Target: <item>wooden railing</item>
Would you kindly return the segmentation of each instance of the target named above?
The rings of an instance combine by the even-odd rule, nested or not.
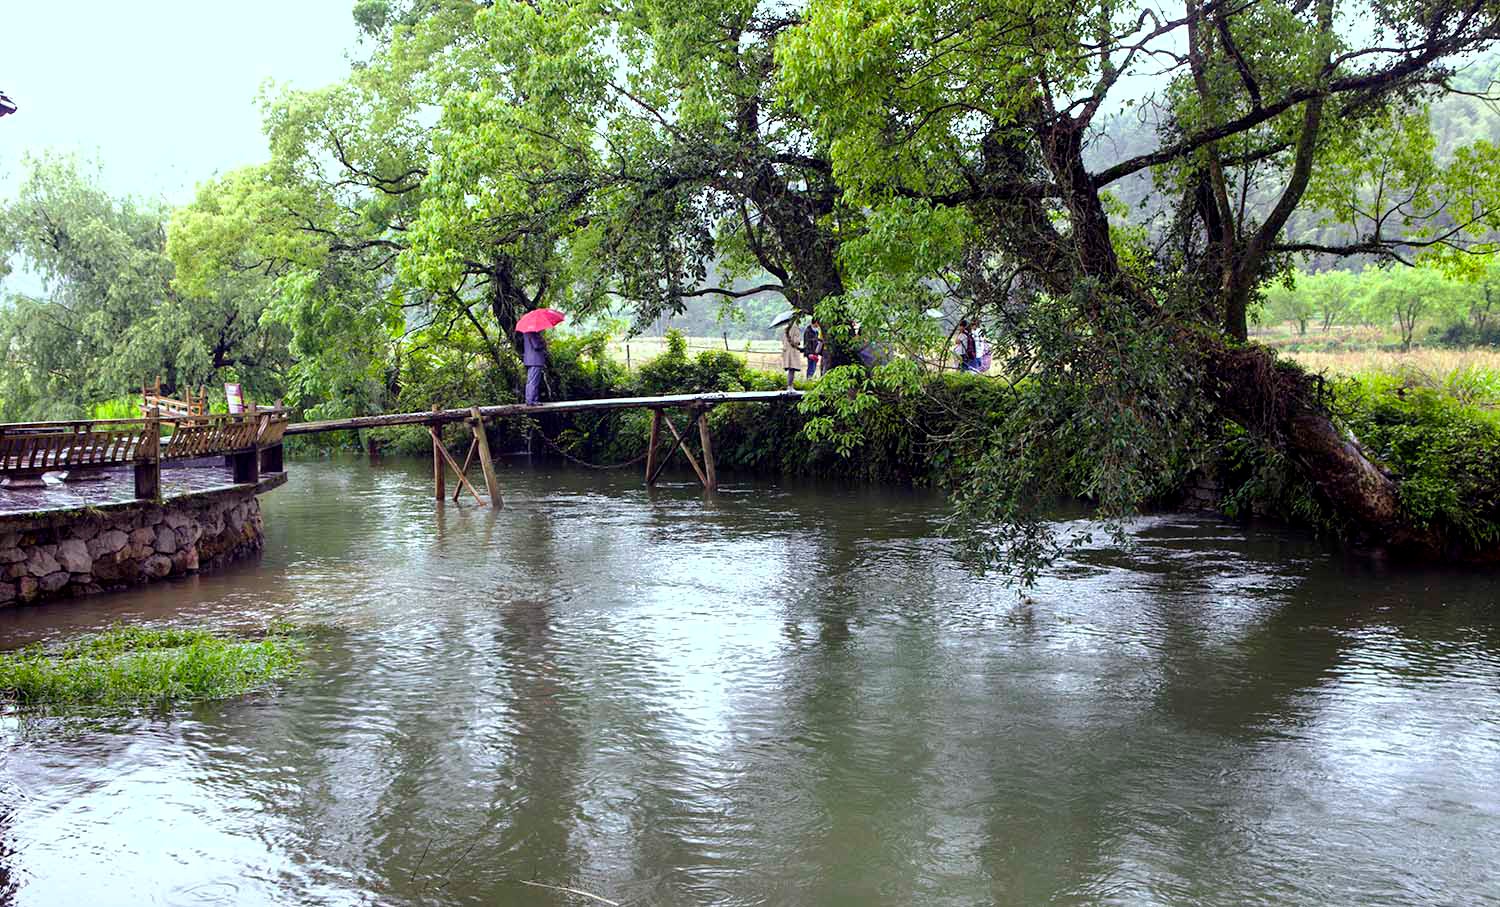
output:
[[[59,421],[0,425],[0,489],[43,486],[43,474],[60,471],[65,482],[101,477],[103,467],[134,467],[136,498],[155,499],[160,497],[160,466],[163,461],[222,456],[233,469],[235,482],[256,482],[261,472],[279,472],[283,470],[282,441],[287,425],[287,412],[278,409],[235,415],[171,415],[163,417],[154,412],[141,419]]]

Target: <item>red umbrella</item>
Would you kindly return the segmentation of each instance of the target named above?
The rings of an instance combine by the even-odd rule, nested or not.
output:
[[[546,308],[542,308],[528,312],[519,319],[515,330],[519,333],[529,333],[545,331],[555,326],[565,320],[565,315],[559,311]]]

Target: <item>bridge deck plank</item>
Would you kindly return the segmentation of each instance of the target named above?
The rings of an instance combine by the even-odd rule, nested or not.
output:
[[[648,397],[629,397],[550,402],[535,405],[511,404],[479,407],[480,414],[487,418],[569,412],[602,411],[621,409],[659,409],[673,408],[704,409],[727,403],[768,403],[782,401],[796,401],[802,397],[802,391],[778,390],[668,395]],[[440,425],[472,418],[472,409],[449,409],[436,411],[388,414],[289,424],[284,431],[286,436],[399,425]]]

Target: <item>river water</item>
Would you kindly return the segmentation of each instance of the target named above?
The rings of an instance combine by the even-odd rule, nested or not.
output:
[[[1273,904],[1500,904],[1500,581],[1494,573],[1389,570],[1331,555],[1302,536],[1177,515],[1142,520],[1128,549],[1088,549],[1049,575],[1027,600],[959,568],[940,536],[941,500],[914,491],[728,480],[713,501],[685,482],[648,491],[630,474],[504,467],[505,511],[451,505],[434,513],[429,464],[294,463],[290,484],[266,497],[267,549],[260,562],[149,590],[0,613],[0,647],[59,638],[119,621],[252,628],[277,617],[329,626],[311,644],[309,673],[265,695],[55,732],[0,726],[0,904],[600,904],[680,905]]]

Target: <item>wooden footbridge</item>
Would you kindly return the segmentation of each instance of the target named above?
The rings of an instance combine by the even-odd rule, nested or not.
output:
[[[773,403],[800,399],[801,391],[730,392],[564,401],[533,405],[513,404],[378,415],[292,424],[281,407],[248,407],[249,413],[209,415],[204,399],[173,400],[147,389],[142,418],[0,424],[0,500],[7,489],[45,487],[43,476],[53,472],[69,483],[101,477],[103,469],[132,468],[136,500],[160,500],[162,463],[220,457],[231,468],[234,483],[257,482],[262,473],[284,473],[282,445],[285,436],[402,425],[426,425],[433,441],[435,494],[438,501],[446,500],[445,475],[450,468],[460,482],[455,501],[465,488],[482,504],[483,500],[466,476],[473,459],[478,456],[491,506],[501,507],[502,497],[485,431],[486,420],[565,413],[649,408],[652,418],[645,468],[645,483],[654,484],[666,464],[680,451],[706,490],[717,489],[717,477],[707,413],[716,406],[731,403]],[[467,423],[472,434],[468,455],[461,466],[440,441],[439,428],[457,422]],[[701,461],[686,441],[696,421]],[[681,427],[672,412],[685,416]]]
[[[727,392],[615,398],[552,402],[533,405],[511,404],[452,409],[435,408],[429,412],[389,414],[290,424],[284,434],[293,435],[405,425],[426,425],[433,443],[435,499],[446,500],[445,474],[451,468],[461,485],[453,492],[456,501],[465,489],[481,504],[483,500],[466,475],[477,453],[491,506],[500,507],[503,502],[484,426],[488,420],[561,413],[596,412],[631,409],[650,409],[652,418],[645,463],[645,482],[653,486],[663,469],[676,453],[680,452],[706,490],[717,490],[717,476],[707,412],[720,405],[731,403],[769,403],[799,400],[803,392],[791,389],[780,391]],[[461,466],[443,444],[438,430],[447,424],[466,423],[472,435],[467,456]],[[687,436],[696,421],[702,462],[687,444]],[[685,416],[681,429],[669,411],[677,411]],[[663,425],[671,435],[662,456]]]

